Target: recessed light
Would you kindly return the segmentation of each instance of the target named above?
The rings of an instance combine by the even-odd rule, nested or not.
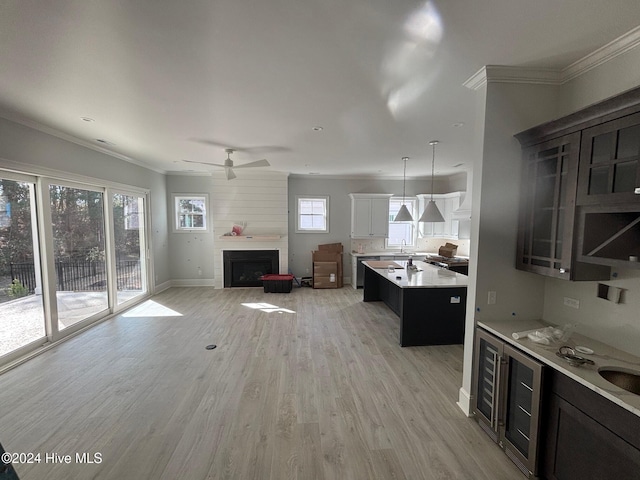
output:
[[[313,129],[311,130],[318,132],[323,131],[323,127],[321,126],[315,126],[311,128]]]
[[[86,122],[95,122],[95,119],[94,119],[90,117],[82,116],[84,117],[80,117],[81,119],[82,120]]]
[[[461,127],[465,125],[465,123],[463,122],[457,122],[452,124],[453,127]]]
[[[113,146],[115,145],[115,143],[108,141],[104,139],[96,139],[97,143],[98,142],[106,145]]]

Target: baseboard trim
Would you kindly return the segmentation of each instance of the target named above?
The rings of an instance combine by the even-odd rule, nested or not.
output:
[[[472,397],[462,386],[459,390],[459,399],[457,403],[460,409],[464,412],[467,417],[472,417],[473,415],[471,405]]]
[[[214,287],[214,279],[181,279],[177,280],[175,279],[171,281],[171,287]]]

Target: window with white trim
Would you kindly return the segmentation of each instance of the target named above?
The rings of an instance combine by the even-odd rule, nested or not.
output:
[[[208,220],[207,216],[208,194],[173,194],[174,202],[174,232],[208,231]]]
[[[389,201],[389,235],[385,242],[387,247],[392,248],[397,247],[399,248],[403,246],[412,247],[416,246],[416,210],[417,200],[413,198],[405,198],[404,203],[414,219],[414,222],[395,222],[393,221],[399,210],[403,204],[403,198],[392,197]]]
[[[329,233],[329,196],[296,196],[296,233]]]

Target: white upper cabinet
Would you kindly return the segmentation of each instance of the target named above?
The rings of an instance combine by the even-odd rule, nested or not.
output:
[[[372,238],[377,237],[386,238],[388,235],[389,219],[389,199],[394,195],[390,194],[357,194],[353,193],[349,194],[351,201],[351,238]]]
[[[459,221],[452,219],[452,214],[460,205],[462,196],[465,192],[454,192],[445,194],[433,194],[433,199],[445,220],[444,222],[424,223],[419,223],[419,234],[423,237],[437,237],[458,239],[459,235]],[[431,200],[431,194],[417,194],[419,201],[419,213],[423,212],[426,205]]]

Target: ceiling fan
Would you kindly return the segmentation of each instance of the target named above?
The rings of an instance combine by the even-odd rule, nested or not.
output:
[[[182,161],[189,163],[193,163],[224,168],[227,180],[230,180],[236,178],[233,169],[245,168],[262,167],[270,166],[270,163],[265,159],[234,166],[234,162],[230,159],[230,155],[236,150],[229,148],[224,150],[227,154],[227,158],[223,164],[219,164],[204,162],[185,160]]]

